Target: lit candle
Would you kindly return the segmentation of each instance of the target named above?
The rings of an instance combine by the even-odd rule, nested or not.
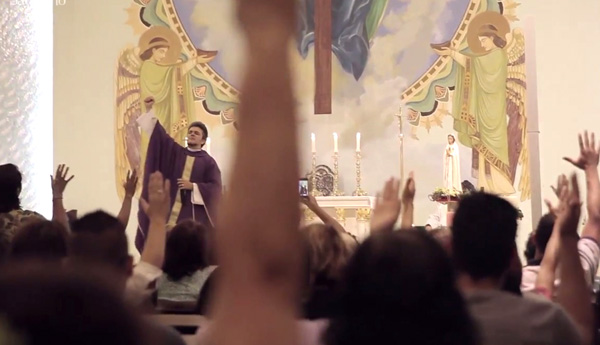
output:
[[[356,152],[360,152],[361,150],[360,139],[361,141],[361,135],[362,134],[358,133],[356,135]]]
[[[311,133],[311,147],[312,151],[310,152],[315,153],[316,153],[316,137],[314,133]]]
[[[333,133],[334,145],[334,153],[338,153],[338,135],[337,133]]]
[[[187,149],[188,145],[188,139],[186,136],[184,139],[184,147],[186,147]]]
[[[206,140],[206,151],[209,155],[211,152],[211,139],[209,136]]]

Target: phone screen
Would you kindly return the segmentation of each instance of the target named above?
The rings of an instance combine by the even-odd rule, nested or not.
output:
[[[299,182],[299,192],[300,196],[305,197],[309,196],[308,195],[308,180],[306,179],[300,179]]]

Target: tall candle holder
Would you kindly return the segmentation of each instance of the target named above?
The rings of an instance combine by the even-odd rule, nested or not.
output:
[[[333,177],[334,181],[333,182],[333,195],[336,196],[343,196],[344,194],[343,192],[339,190],[339,154],[338,152],[334,152],[333,157],[333,162],[334,166]]]
[[[356,151],[356,163],[355,161],[356,168],[356,189],[353,193],[353,196],[366,196],[367,194],[361,187],[361,160],[362,156],[360,151]]]
[[[317,188],[316,167],[317,167],[316,158],[316,152],[312,152],[312,164],[311,183],[312,187],[311,191],[311,195],[316,197],[317,196],[321,196],[321,195]]]

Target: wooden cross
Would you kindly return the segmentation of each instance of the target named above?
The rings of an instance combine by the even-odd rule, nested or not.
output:
[[[316,84],[315,89],[314,110],[315,114],[332,114],[332,5],[331,0],[315,0],[315,11],[314,15],[315,27],[315,80]]]

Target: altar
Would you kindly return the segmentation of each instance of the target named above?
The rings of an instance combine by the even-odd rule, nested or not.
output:
[[[372,210],[375,204],[375,197],[367,196],[321,196],[316,198],[318,205],[335,218],[347,231],[355,236],[360,241],[364,240],[370,234],[370,219]],[[307,208],[304,209],[303,225],[307,225],[321,222],[315,214]]]

